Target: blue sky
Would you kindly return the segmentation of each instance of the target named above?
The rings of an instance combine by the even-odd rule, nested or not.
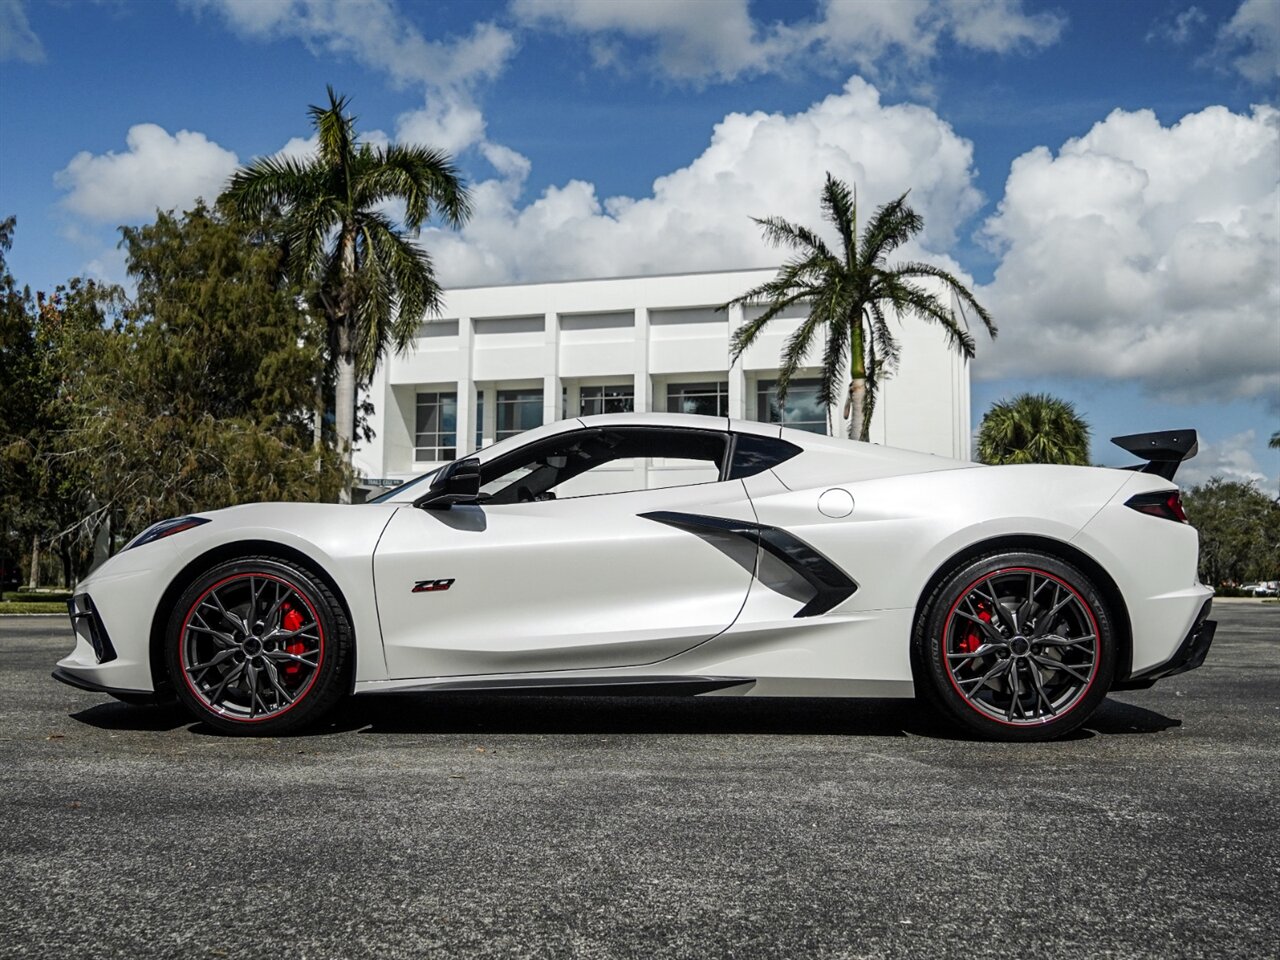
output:
[[[865,203],[879,203],[908,188],[928,227],[914,254],[948,265],[969,278],[1002,327],[998,342],[981,344],[972,387],[975,420],[994,400],[1022,389],[1048,390],[1073,400],[1094,426],[1096,460],[1124,462],[1105,438],[1121,432],[1195,425],[1204,449],[1187,476],[1254,477],[1273,490],[1280,481],[1280,453],[1265,446],[1280,423],[1280,121],[1277,111],[1280,1],[1266,0],[1041,3],[1034,0],[901,0],[891,3],[601,0],[399,3],[390,0],[187,0],[176,2],[0,0],[0,215],[19,216],[11,266],[20,281],[45,290],[77,273],[124,280],[116,227],[213,193],[236,163],[284,149],[306,149],[306,105],[322,100],[326,83],[347,94],[368,136],[428,141],[454,152],[477,194],[477,215],[463,234],[425,234],[446,284],[760,265],[776,262],[747,217],[772,213],[817,224],[816,186],[826,168],[857,184]]]

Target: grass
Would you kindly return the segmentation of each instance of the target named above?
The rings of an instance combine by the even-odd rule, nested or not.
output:
[[[0,602],[0,616],[11,615],[9,616],[39,614],[67,614],[67,606],[65,602]]]

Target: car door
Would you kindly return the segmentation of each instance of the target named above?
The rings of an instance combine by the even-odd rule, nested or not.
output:
[[[551,467],[537,459],[531,468],[488,467],[489,502],[441,509],[401,508],[392,518],[375,552],[374,574],[389,676],[394,679],[617,667],[654,663],[707,640],[730,627],[745,602],[755,563],[755,548],[736,537],[697,536],[643,515],[658,512],[692,513],[748,521],[756,519],[741,480],[719,480],[726,471],[689,469],[681,457],[661,454],[686,452],[679,445],[667,450],[659,440],[617,449],[649,453],[648,457],[621,457],[595,465],[599,472]],[[556,441],[570,445],[601,431],[573,431]],[[545,478],[547,469],[560,469],[559,482]],[[542,458],[558,465],[567,457],[547,454]],[[648,490],[653,483],[674,484]]]

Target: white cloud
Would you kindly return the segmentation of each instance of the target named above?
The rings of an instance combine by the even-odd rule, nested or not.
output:
[[[845,69],[854,65],[867,74],[878,75],[891,57],[895,64],[889,73],[901,73],[900,60],[917,69],[935,57],[939,40],[946,35],[959,45],[983,52],[1002,53],[1047,46],[1057,40],[1065,21],[1054,13],[1025,14],[1020,0],[823,0],[815,18],[789,23],[762,24],[752,18],[746,0],[553,0],[513,0],[512,12],[526,26],[563,30],[588,36],[596,66],[622,66],[627,62],[616,41],[623,38],[652,45],[654,62],[667,77],[687,81],[732,80],[741,75],[780,72],[811,60]]]
[[[1232,66],[1247,79],[1258,84],[1271,84],[1280,74],[1280,10],[1274,0],[1244,0],[1231,19],[1219,31],[1215,56],[1228,58]]]
[[[979,51],[1002,53],[1048,47],[1058,40],[1066,24],[1065,18],[1056,12],[1044,11],[1029,15],[1023,11],[1021,0],[948,0],[942,7],[941,29],[948,30],[959,44]]]
[[[749,14],[745,0],[702,0],[696,4],[681,0],[513,0],[512,13],[526,25],[558,28],[593,36],[618,36],[654,42],[658,65],[672,76],[691,79],[731,79],[744,72],[762,69],[776,40],[763,37]],[[594,46],[596,65],[614,61],[618,52],[606,40]]]
[[[1280,112],[1266,105],[1238,115],[1215,105],[1163,127],[1151,111],[1116,111],[1082,137],[1066,142],[1056,155],[1040,146],[1014,160],[1003,199],[984,230],[1003,257],[992,284],[977,291],[1002,328],[998,342],[979,359],[978,373],[984,377],[1062,375],[1137,381],[1157,396],[1177,400],[1263,397],[1280,409],[1280,160]]]
[[[396,86],[419,86],[424,90],[424,108],[405,113],[398,120],[398,135],[456,153],[483,140],[485,123],[471,93],[476,85],[499,75],[515,51],[515,40],[511,32],[489,22],[477,23],[466,36],[430,40],[388,0],[280,0],[271,4],[260,0],[183,0],[189,8],[216,12],[240,35],[261,40],[300,39],[315,55],[344,55],[388,75]]]
[[[923,247],[937,252],[950,246],[961,223],[979,207],[982,199],[972,184],[972,146],[927,107],[882,104],[874,87],[855,77],[838,93],[795,115],[730,113],[717,125],[705,150],[687,166],[655,180],[651,196],[599,198],[592,183],[576,180],[551,188],[522,208],[517,202],[529,162],[515,153],[492,147],[486,154],[502,177],[474,185],[474,217],[462,232],[430,231],[425,238],[443,282],[450,285],[772,265],[785,255],[765,244],[750,216],[778,215],[817,226],[821,223],[817,196],[826,170],[857,186],[862,214],[911,187],[911,201],[926,219]],[[922,253],[917,246],[903,256]]]
[[[25,3],[21,0],[0,0],[0,62],[9,61],[19,61],[33,63],[43,62],[45,55],[41,41],[31,28],[27,17]]]
[[[850,62],[875,73],[886,57],[901,55],[918,65],[935,57],[939,41],[948,36],[959,45],[982,52],[1001,54],[1044,47],[1056,42],[1066,22],[1060,15],[1044,12],[1028,16],[1022,9],[1021,0],[909,0],[893,3],[860,2],[856,0],[827,0],[822,18],[812,33],[829,56],[840,62]]]
[[[1168,18],[1163,17],[1153,23],[1146,37],[1147,42],[1161,40],[1177,46],[1185,45],[1207,19],[1205,13],[1193,5]]]
[[[454,154],[483,141],[486,125],[482,113],[467,97],[430,97],[423,108],[403,113],[397,118],[396,133],[398,142],[422,144]]]
[[[499,73],[514,50],[512,34],[491,23],[478,23],[468,36],[446,40],[428,40],[386,0],[217,0],[183,0],[187,7],[219,13],[239,34],[257,39],[295,38],[305,42],[316,54],[345,55],[374,68],[387,72],[398,84],[418,83],[442,87],[460,86]]]
[[[70,192],[61,200],[66,208],[91,220],[120,222],[150,218],[156,209],[188,208],[198,196],[213,200],[239,163],[236,154],[207,139],[203,133],[184,130],[172,135],[158,125],[146,123],[131,127],[127,135],[127,152],[95,155],[83,150],[53,177],[57,186]]]
[[[1201,442],[1196,456],[1179,467],[1176,481],[1185,489],[1206,482],[1213,477],[1220,477],[1226,480],[1246,483],[1255,482],[1267,487],[1272,485],[1261,469],[1253,452],[1257,437],[1255,430],[1248,430],[1215,442]]]

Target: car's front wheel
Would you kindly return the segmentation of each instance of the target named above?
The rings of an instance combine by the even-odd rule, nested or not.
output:
[[[974,560],[949,574],[926,601],[915,631],[914,646],[918,686],[925,699],[978,734],[1002,740],[1044,740],[1062,736],[1084,723],[1105,697],[1115,669],[1116,643],[1111,617],[1101,593],[1080,570],[1052,555],[1030,551],[994,553]]]
[[[321,719],[344,694],[353,633],[341,604],[325,583],[300,566],[274,558],[252,557],[222,563],[195,579],[175,604],[166,633],[166,661],[179,700],[200,719],[223,731],[240,734],[272,735],[290,732]]]

